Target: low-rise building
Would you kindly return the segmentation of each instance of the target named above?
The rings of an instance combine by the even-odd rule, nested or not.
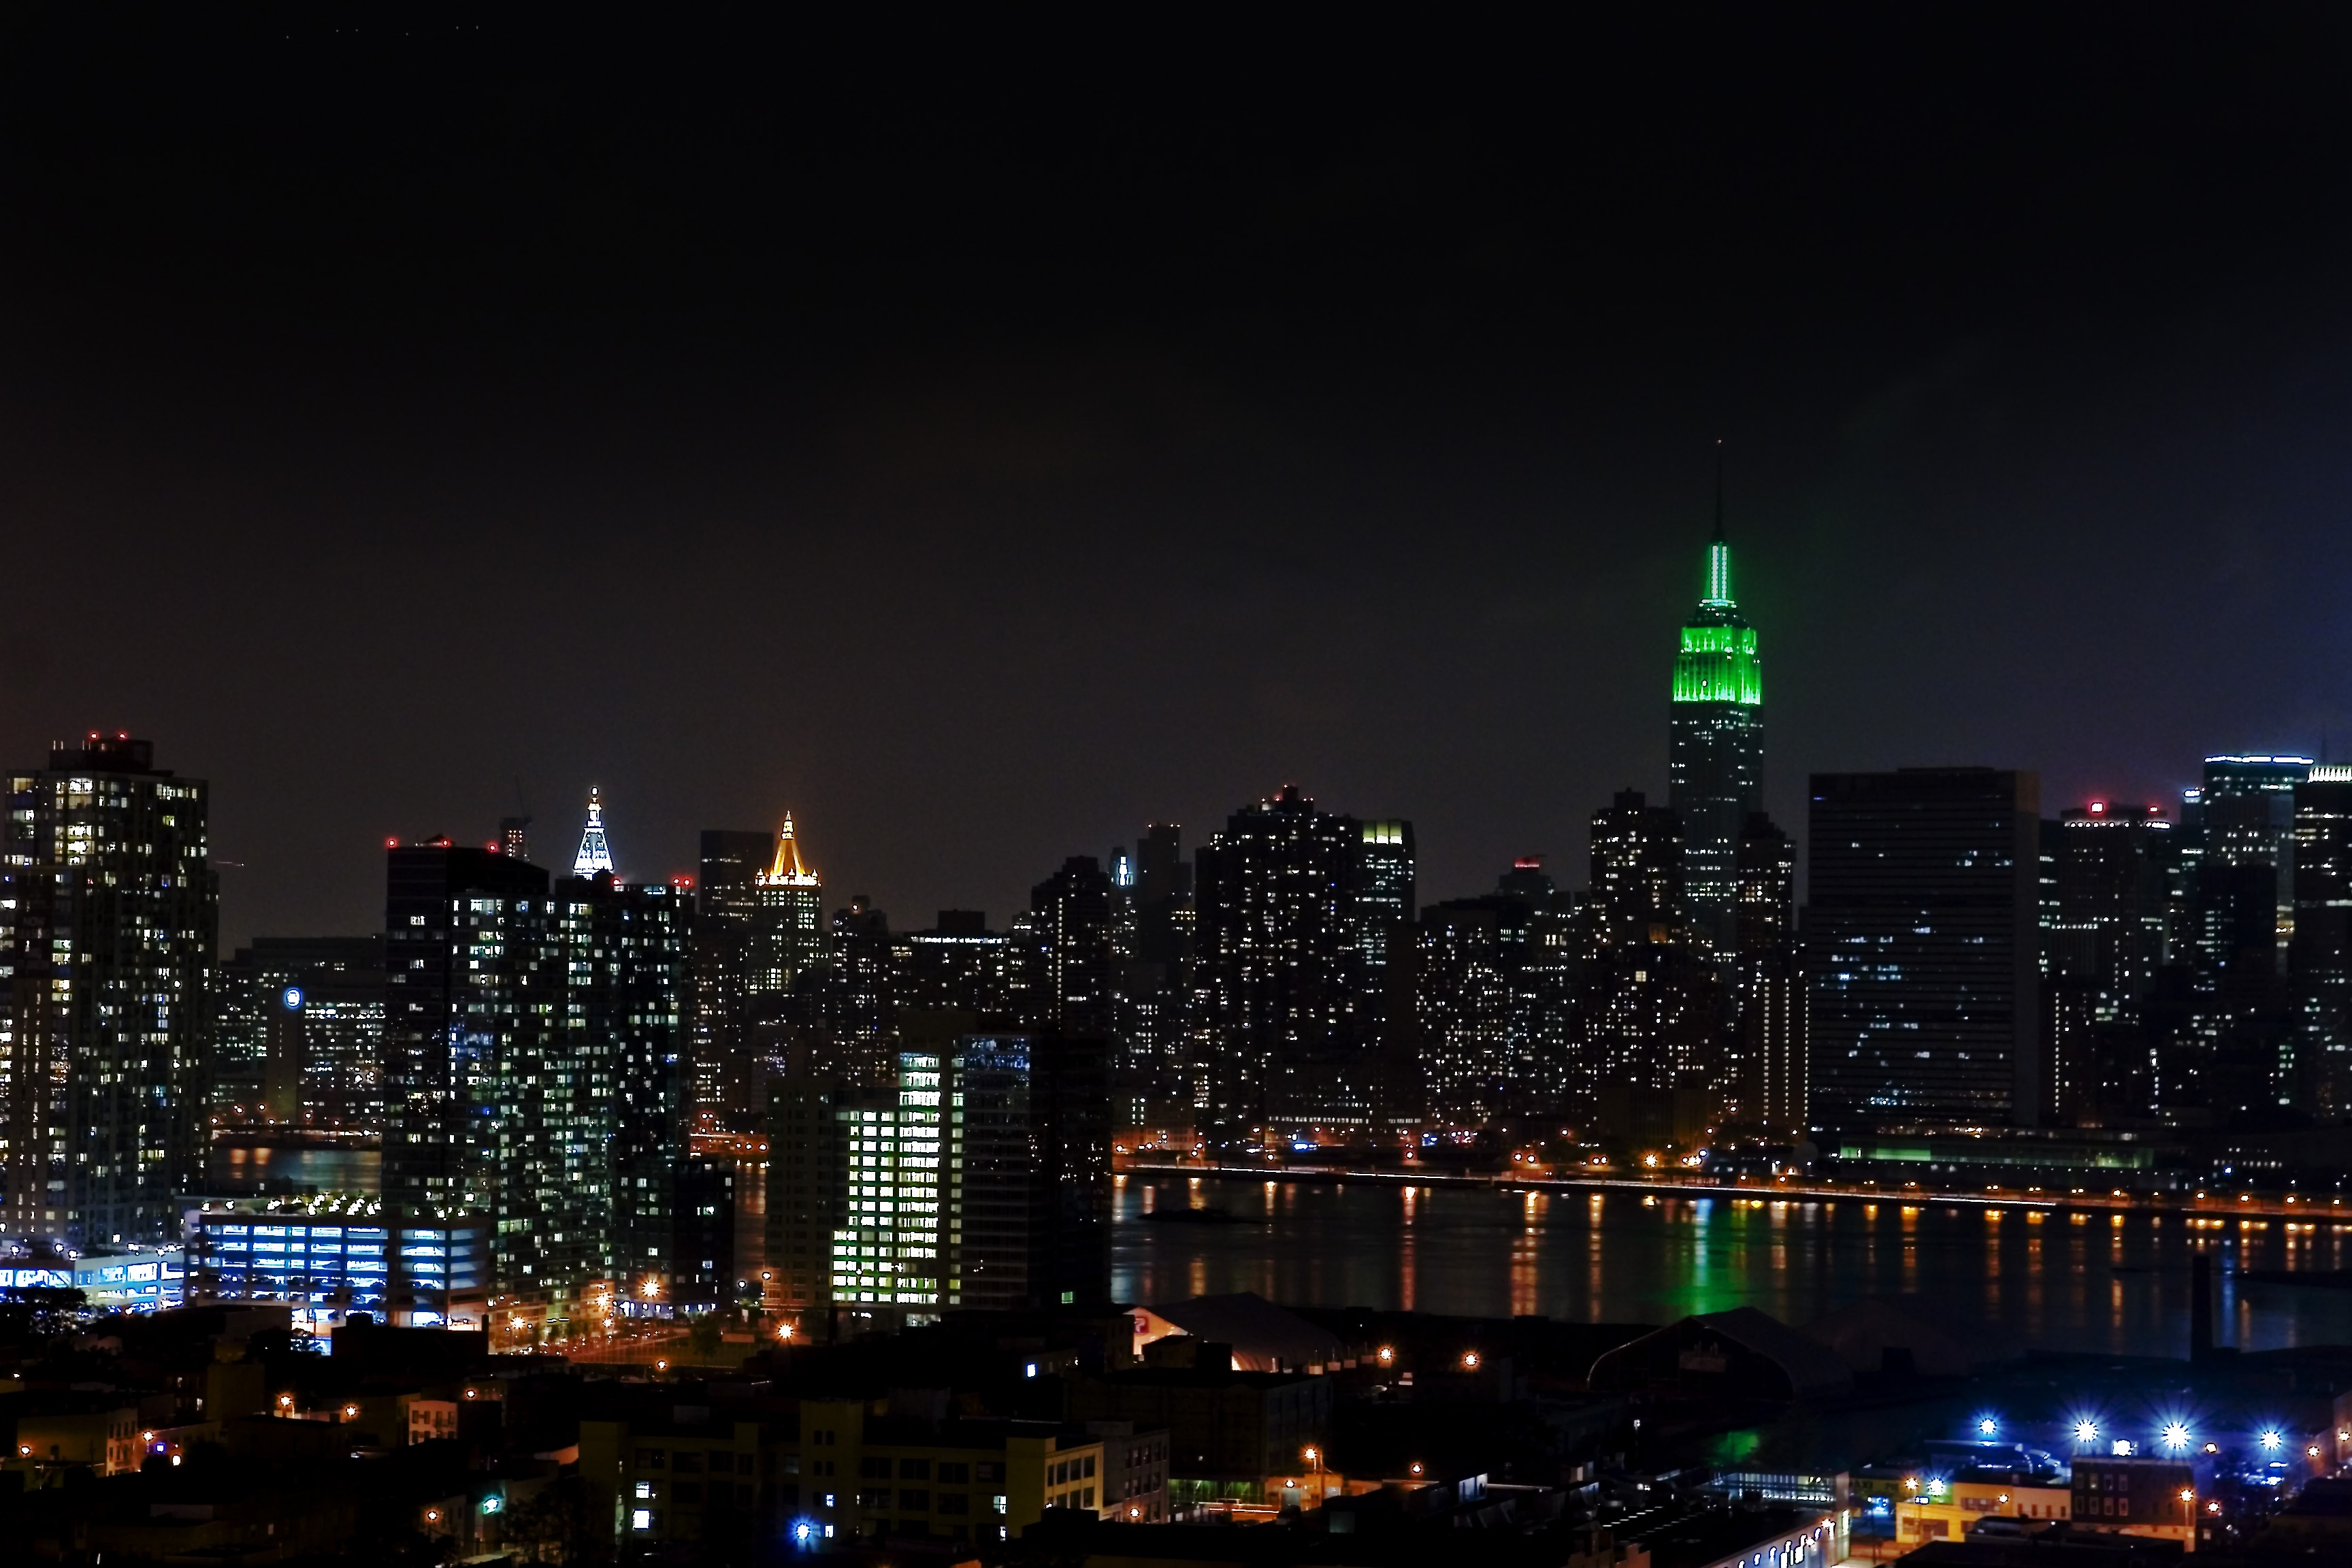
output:
[[[1313,1460],[1307,1451],[1328,1447],[1332,1417],[1333,1379],[1309,1374],[1234,1371],[1213,1367],[1149,1367],[1072,1381],[1068,1388],[1068,1414],[1079,1423],[1128,1422],[1139,1431],[1164,1431],[1167,1436],[1167,1505],[1173,1514],[1211,1500],[1261,1503]]]
[[[2200,1488],[2196,1468],[2189,1460],[2147,1457],[2077,1457],[2072,1466],[2072,1518],[2086,1525],[2127,1534],[2183,1542],[2185,1551],[2195,1551],[2198,1531]]]

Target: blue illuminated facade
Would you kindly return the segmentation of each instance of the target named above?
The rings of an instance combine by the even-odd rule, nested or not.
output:
[[[417,1326],[480,1327],[488,1273],[490,1225],[481,1218],[449,1224],[389,1225],[375,1199],[328,1197],[317,1204],[254,1198],[197,1199],[184,1212],[192,1300],[282,1300],[293,1306],[297,1321],[324,1328],[357,1310]]]

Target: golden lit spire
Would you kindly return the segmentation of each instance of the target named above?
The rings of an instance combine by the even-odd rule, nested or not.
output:
[[[761,880],[767,885],[814,887],[821,884],[818,876],[806,867],[800,857],[794,826],[791,814],[787,811],[779,837],[776,853],[771,870]]]

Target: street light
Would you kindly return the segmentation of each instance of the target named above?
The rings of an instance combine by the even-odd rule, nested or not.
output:
[[[1461,1358],[1461,1365],[1465,1370],[1475,1371],[1479,1364],[1480,1358],[1475,1350],[1465,1352]]]
[[[2162,1430],[2161,1439],[2168,1447],[2178,1449],[2186,1447],[2190,1443],[2190,1434],[2185,1424],[2176,1420],[2166,1425]]]
[[[2260,1434],[2260,1440],[2263,1447],[2266,1451],[2275,1451],[2282,1446],[2282,1438],[2280,1433],[2274,1429],[2267,1429]]]
[[[1978,1425],[1980,1436],[1986,1438],[1990,1438],[1995,1436],[1998,1430],[1998,1424],[1995,1418],[1989,1415],[1980,1419]]]
[[[2074,1429],[2075,1440],[2080,1444],[2091,1444],[2098,1438],[2098,1428],[2095,1421],[2083,1418],[2076,1423]]]

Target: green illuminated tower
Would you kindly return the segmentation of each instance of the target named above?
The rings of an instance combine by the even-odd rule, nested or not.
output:
[[[1740,617],[1733,596],[1729,550],[1723,534],[1721,478],[1718,470],[1716,530],[1708,548],[1704,596],[1682,631],[1673,677],[1669,770],[1669,803],[1682,818],[1685,844],[1685,883],[1695,925],[1713,934],[1717,953],[1727,958],[1733,948],[1731,923],[1736,900],[1738,841],[1748,814],[1762,810],[1761,682],[1757,632]]]

